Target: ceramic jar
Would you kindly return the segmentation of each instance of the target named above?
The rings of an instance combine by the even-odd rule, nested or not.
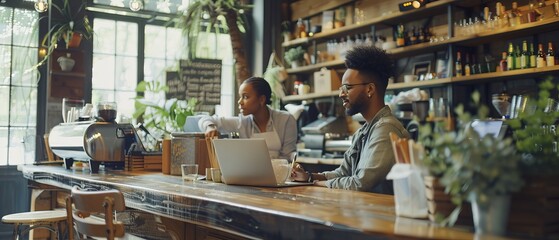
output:
[[[71,58],[71,54],[67,52],[66,56],[62,56],[57,59],[57,61],[60,65],[62,71],[72,71],[73,68],[75,64],[75,60]]]

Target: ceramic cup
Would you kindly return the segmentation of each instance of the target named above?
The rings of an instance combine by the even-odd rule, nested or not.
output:
[[[213,181],[217,183],[221,183],[221,172],[219,168],[211,168],[211,177]]]
[[[206,168],[205,170],[206,180],[208,181],[212,181],[212,175],[211,168]]]

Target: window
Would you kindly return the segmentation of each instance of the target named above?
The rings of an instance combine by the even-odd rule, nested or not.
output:
[[[134,110],[134,98],[136,95],[135,88],[137,84],[138,76],[138,25],[137,23],[97,18],[94,21],[94,28],[95,34],[93,44],[92,96],[92,102],[94,106],[101,101],[113,101],[117,103],[117,110],[120,117],[131,117]]]
[[[114,19],[110,16],[101,14],[94,18],[93,62],[92,81],[92,101],[94,105],[100,101],[117,101],[119,116],[128,118],[132,117],[134,110],[135,87],[139,81],[157,81],[165,85],[166,71],[178,71],[179,60],[187,58],[182,30],[174,27],[157,25],[153,23],[142,24],[145,21],[132,22],[134,18],[128,18],[124,21],[116,15]],[[234,93],[235,89],[232,50],[228,34],[202,33],[197,58],[223,59],[222,68],[222,88],[221,107],[215,111],[221,115],[233,115],[235,107]],[[158,98],[164,96],[145,96]],[[138,45],[143,41],[144,45]],[[142,69],[137,69],[139,65]]]
[[[186,57],[184,49],[180,49],[183,40],[181,30],[177,28],[168,27],[153,25],[145,25],[145,41],[144,52],[145,56],[144,63],[144,81],[158,81],[165,85],[165,72],[168,71],[176,70],[180,59],[186,59]],[[153,47],[155,45],[158,47]]]
[[[37,63],[38,49],[38,13],[31,10],[0,6],[0,166],[21,164],[33,162],[35,158],[37,98],[37,90],[39,77],[38,72],[30,69]]]

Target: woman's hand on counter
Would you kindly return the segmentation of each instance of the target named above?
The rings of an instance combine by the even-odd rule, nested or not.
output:
[[[220,136],[219,130],[218,132],[217,129],[213,128],[208,128],[205,133],[205,137],[209,138],[218,137]]]

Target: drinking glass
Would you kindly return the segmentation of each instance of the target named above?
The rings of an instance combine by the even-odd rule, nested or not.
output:
[[[495,108],[500,115],[501,115],[502,119],[506,119],[511,117],[511,111],[510,105],[511,107],[511,98],[509,94],[502,92],[504,93],[497,94],[493,94],[492,97],[492,103]]]
[[[181,164],[181,171],[183,180],[194,181],[196,181],[198,177],[198,164]]]
[[[84,106],[86,102],[82,99],[78,99],[64,98],[62,100],[62,118],[64,123],[77,121],[76,120],[80,117],[80,112]]]

